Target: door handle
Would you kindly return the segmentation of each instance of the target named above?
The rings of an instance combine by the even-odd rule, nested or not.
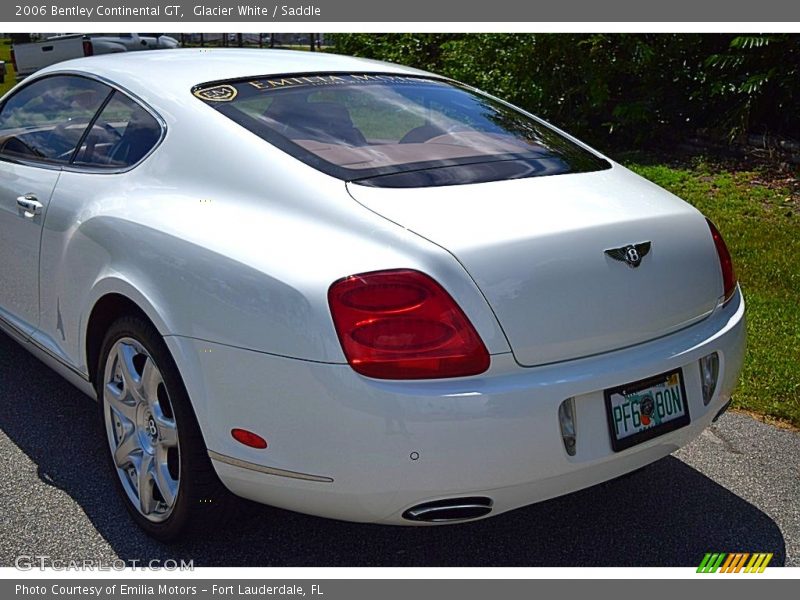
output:
[[[43,209],[43,205],[34,194],[26,194],[18,197],[16,200],[18,207],[24,210],[24,216],[27,218],[32,218],[36,215],[41,214]]]

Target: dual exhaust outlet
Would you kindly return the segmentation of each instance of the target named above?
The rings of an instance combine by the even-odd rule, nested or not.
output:
[[[422,503],[406,510],[403,514],[403,518],[411,521],[435,523],[462,521],[479,518],[491,513],[493,502],[490,498],[482,497],[465,497],[463,498],[453,498]]]

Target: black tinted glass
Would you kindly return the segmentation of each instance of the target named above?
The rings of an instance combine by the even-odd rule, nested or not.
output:
[[[160,141],[161,129],[155,118],[142,107],[130,98],[119,92],[115,92],[105,106],[82,143],[74,161],[76,165],[106,168],[122,168],[130,166],[141,160]]]
[[[110,92],[110,88],[96,81],[76,76],[51,76],[34,82],[18,91],[5,102],[0,113],[0,153],[11,157],[26,158],[58,163],[65,163],[70,160],[86,128]]]

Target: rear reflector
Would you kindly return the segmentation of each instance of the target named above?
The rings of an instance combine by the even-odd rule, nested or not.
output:
[[[730,254],[728,249],[719,231],[713,223],[708,219],[706,219],[712,235],[718,255],[722,272],[724,291],[724,302],[728,302],[732,297],[735,291],[737,282]]]
[[[576,435],[574,398],[569,398],[561,403],[558,410],[559,424],[563,443],[566,451],[569,456],[575,456],[576,452]]]
[[[234,428],[231,432],[232,437],[239,442],[249,447],[259,449],[265,449],[268,445],[266,440],[257,434],[244,429]]]
[[[400,269],[354,275],[335,282],[329,290],[328,298],[334,324],[347,361],[359,374],[380,379],[419,379],[467,376],[484,372],[489,366],[489,354],[471,323],[449,294],[433,279],[419,271]]]
[[[719,355],[715,352],[701,358],[699,362],[700,364],[702,391],[704,405],[708,405],[712,399],[715,391],[719,374]]]

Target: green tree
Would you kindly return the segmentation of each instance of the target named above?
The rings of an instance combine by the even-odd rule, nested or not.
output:
[[[708,94],[712,104],[718,105],[721,111],[719,123],[731,136],[740,135],[754,130],[782,132],[800,137],[800,106],[797,101],[800,90],[800,35],[790,34],[733,36],[725,51],[710,55],[705,62],[710,74]]]

